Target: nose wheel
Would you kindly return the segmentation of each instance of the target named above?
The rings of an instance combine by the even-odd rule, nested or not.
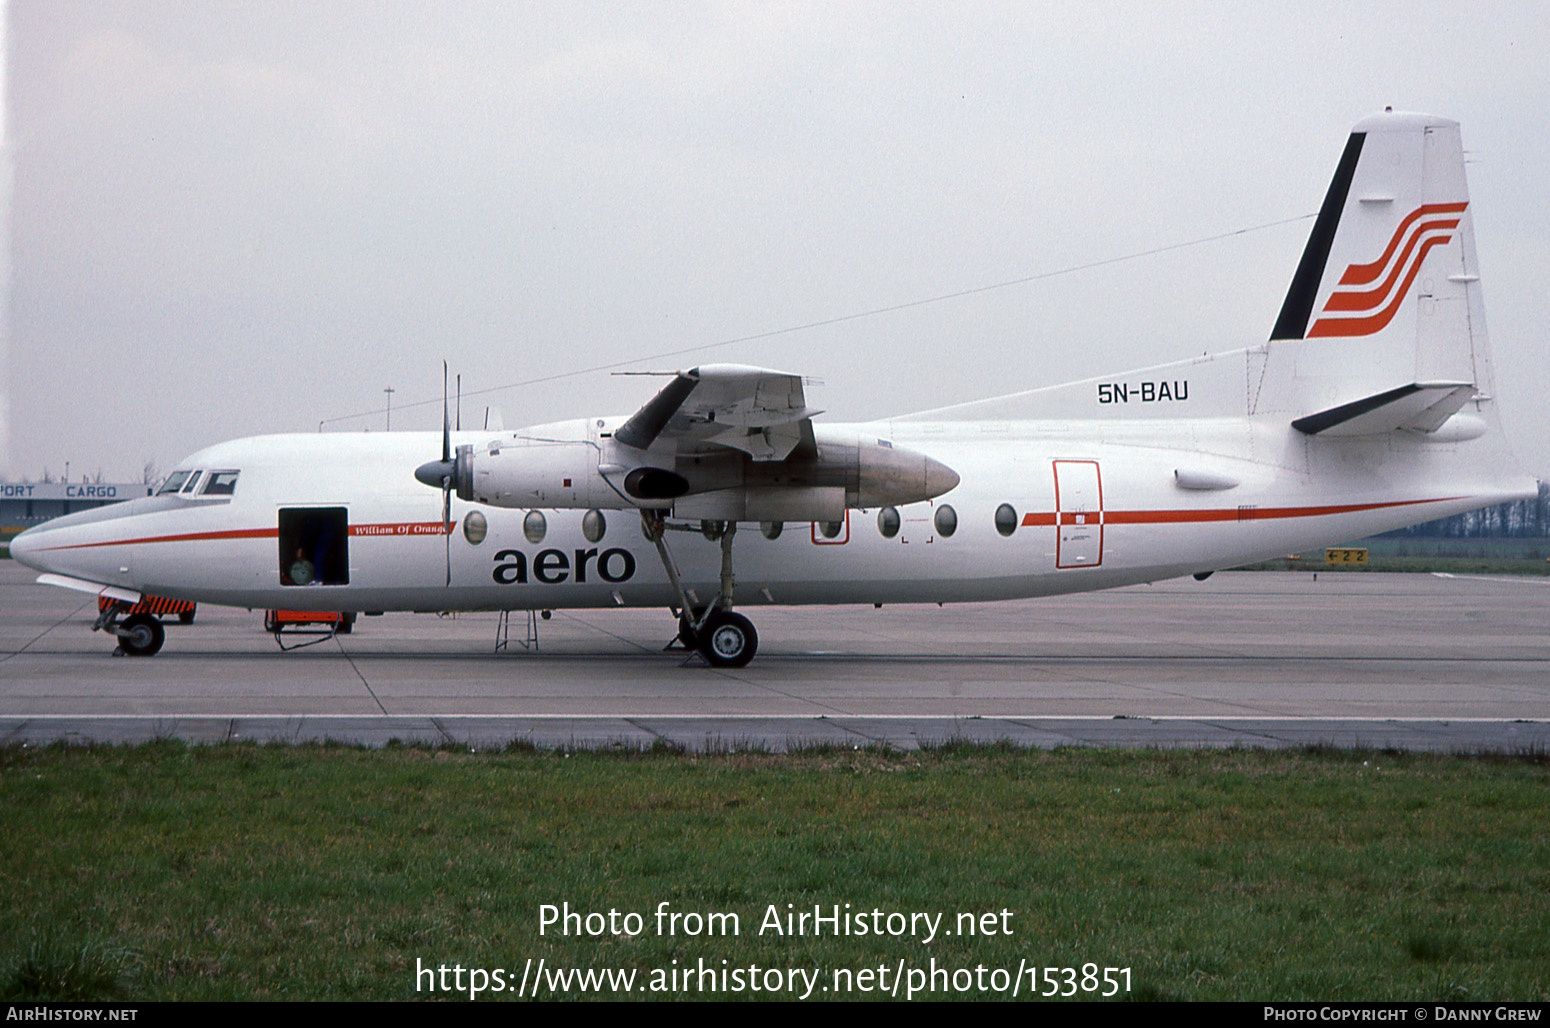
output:
[[[119,640],[119,647],[127,656],[153,656],[162,648],[165,639],[165,632],[159,620],[147,614],[136,614],[126,619],[116,630]]]

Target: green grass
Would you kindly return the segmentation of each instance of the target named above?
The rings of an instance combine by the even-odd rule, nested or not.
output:
[[[1550,996],[1550,768],[1542,756],[1511,760],[1329,751],[1033,751],[951,745],[920,753],[813,751],[788,756],[361,750],[333,747],[193,747],[167,743],[131,748],[0,748],[0,990],[6,998],[413,998],[416,961],[519,970],[528,957],[566,965],[668,968],[673,960],[857,968],[895,962],[1001,966],[1127,965],[1141,997],[1204,999],[1545,999]],[[939,938],[930,946],[883,938],[761,938],[755,931],[766,906],[849,903],[859,910],[1013,913],[1011,936]],[[538,936],[538,905],[565,902],[583,911],[653,911],[663,900],[679,911],[738,913],[744,931],[736,938]]]

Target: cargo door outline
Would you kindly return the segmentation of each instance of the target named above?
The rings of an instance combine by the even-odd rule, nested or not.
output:
[[[1098,462],[1090,460],[1056,460],[1052,462],[1055,485],[1057,545],[1056,554],[1056,569],[1069,569],[1102,566],[1104,525],[1101,476]]]

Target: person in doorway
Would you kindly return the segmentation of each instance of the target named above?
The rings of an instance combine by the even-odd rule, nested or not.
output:
[[[306,559],[303,548],[297,547],[296,558],[290,566],[288,573],[292,585],[307,585],[314,583],[315,573],[315,567],[312,561]]]

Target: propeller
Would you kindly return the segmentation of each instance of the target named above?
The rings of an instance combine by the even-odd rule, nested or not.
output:
[[[441,460],[422,463],[415,471],[415,478],[423,484],[440,488],[443,496],[442,519],[446,550],[446,585],[450,586],[451,577],[450,560],[451,519],[450,514],[450,497],[458,477],[460,461],[454,460],[450,440],[451,425],[448,404],[448,370],[445,360],[443,366],[443,426]]]

